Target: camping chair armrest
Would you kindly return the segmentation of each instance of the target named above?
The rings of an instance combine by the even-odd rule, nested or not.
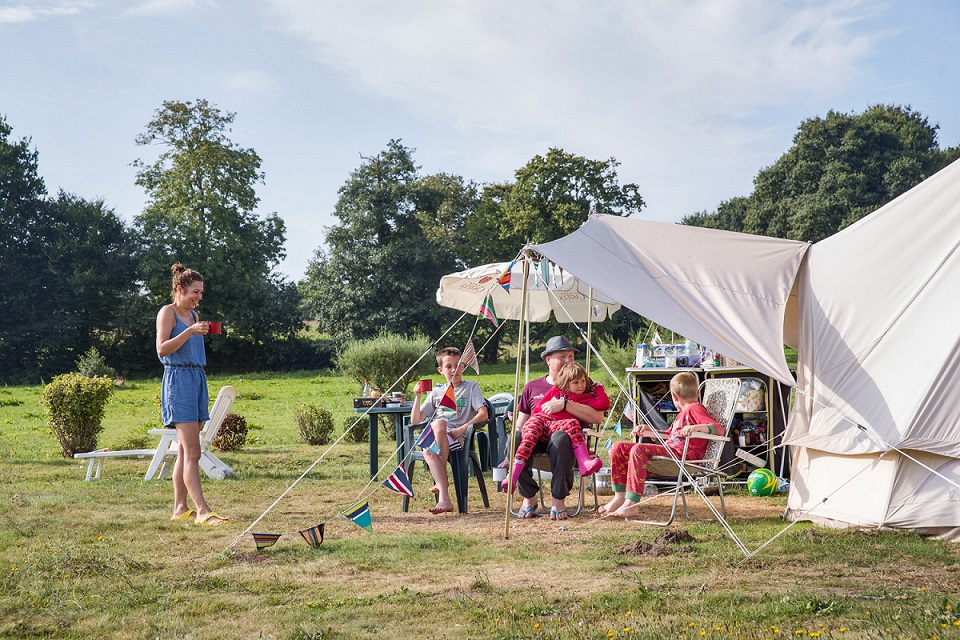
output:
[[[694,432],[687,437],[694,438],[711,440],[716,441],[724,441],[729,440],[728,436],[724,435],[710,434],[706,433]]]
[[[601,432],[591,427],[589,427],[582,430],[584,437],[601,438]]]

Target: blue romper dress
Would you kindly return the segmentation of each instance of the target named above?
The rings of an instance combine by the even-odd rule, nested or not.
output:
[[[176,351],[159,359],[164,366],[161,390],[161,420],[163,425],[170,426],[175,423],[192,422],[205,423],[209,418],[209,401],[206,376],[203,368],[207,362],[202,335],[193,335]],[[176,323],[169,337],[175,337],[188,328],[174,311]],[[196,322],[197,314],[191,311]]]

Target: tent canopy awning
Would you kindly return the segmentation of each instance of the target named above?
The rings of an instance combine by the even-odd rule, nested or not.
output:
[[[531,247],[597,290],[638,313],[687,337],[791,385],[794,381],[784,357],[785,321],[797,272],[810,245],[806,243],[724,231],[604,215],[593,215],[576,231],[560,239]]]

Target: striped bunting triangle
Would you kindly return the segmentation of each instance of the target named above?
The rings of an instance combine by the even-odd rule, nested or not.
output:
[[[369,501],[365,500],[348,509],[343,515],[362,528],[363,528],[373,533],[371,517],[368,502]]]
[[[282,535],[279,533],[251,533],[255,543],[257,551],[259,551],[275,544]]]
[[[382,484],[389,489],[396,492],[411,498],[414,497],[414,494],[411,483],[403,465],[401,463],[397,468]]]
[[[299,533],[308,544],[314,548],[318,548],[323,541],[324,529],[324,524],[319,524],[314,527],[299,531]]]

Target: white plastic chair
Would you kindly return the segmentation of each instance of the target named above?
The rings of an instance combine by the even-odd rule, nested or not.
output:
[[[159,477],[168,477],[178,452],[178,441],[175,429],[152,429],[148,434],[161,436],[160,444],[154,449],[116,450],[102,450],[75,454],[75,459],[89,459],[85,480],[99,479],[105,458],[127,457],[152,458],[144,479],[149,480]],[[235,387],[225,386],[220,391],[210,412],[210,417],[200,433],[202,455],[200,461],[200,466],[210,478],[222,479],[227,475],[233,475],[233,470],[209,450],[237,393]]]
[[[208,477],[219,480],[234,473],[232,469],[210,451],[211,444],[216,437],[229,410],[237,395],[237,390],[232,386],[224,386],[220,391],[210,411],[210,418],[200,432],[201,455],[199,464]],[[144,480],[168,477],[177,457],[179,443],[176,429],[163,428],[150,430],[148,434],[161,436],[161,440],[145,475]]]

